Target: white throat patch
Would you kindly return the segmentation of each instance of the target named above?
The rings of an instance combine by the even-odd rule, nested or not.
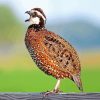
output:
[[[39,24],[40,22],[40,18],[38,17],[31,17],[30,19],[30,23],[33,24]]]

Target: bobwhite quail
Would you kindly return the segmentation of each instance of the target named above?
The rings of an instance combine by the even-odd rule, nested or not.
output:
[[[80,73],[81,69],[79,58],[75,50],[69,42],[68,42],[58,35],[52,32],[47,30],[45,27],[46,21],[46,17],[42,9],[40,8],[34,8],[29,11],[24,12],[30,15],[30,18],[24,21],[27,22],[27,21],[31,22],[31,25],[28,27],[25,38],[25,43],[28,50],[33,60],[37,65],[39,69],[40,69],[45,73],[54,77],[58,80],[56,85],[53,91],[54,92],[56,93],[59,92],[59,88],[60,82],[61,79],[68,78],[72,80],[82,92],[82,89],[83,91],[82,84],[80,77]]]

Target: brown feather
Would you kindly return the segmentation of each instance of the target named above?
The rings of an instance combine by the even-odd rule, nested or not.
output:
[[[66,41],[59,36],[55,34],[52,32],[48,31],[45,29],[41,30],[36,32],[36,31],[33,30],[35,29],[29,28],[26,35],[25,42],[28,49],[33,59],[41,70],[50,75],[54,76],[56,78],[62,78],[60,79],[64,78],[68,77],[68,78],[72,79],[72,75],[80,72],[80,64],[79,59],[76,53],[76,52],[72,46]],[[31,47],[31,51],[30,49]],[[33,55],[32,53],[33,51]]]

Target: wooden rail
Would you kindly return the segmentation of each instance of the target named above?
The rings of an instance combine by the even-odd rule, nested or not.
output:
[[[50,94],[44,97],[44,94],[40,93],[11,93],[7,92],[9,93],[0,93],[0,100],[100,100],[100,93],[69,93],[55,94]]]

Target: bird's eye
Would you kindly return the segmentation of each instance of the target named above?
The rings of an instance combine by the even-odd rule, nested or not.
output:
[[[35,13],[34,11],[34,15],[37,15],[36,11]]]
[[[33,14],[32,12],[32,17],[34,17],[38,14],[35,12]]]
[[[33,15],[32,13],[32,17],[35,17],[34,13]]]

